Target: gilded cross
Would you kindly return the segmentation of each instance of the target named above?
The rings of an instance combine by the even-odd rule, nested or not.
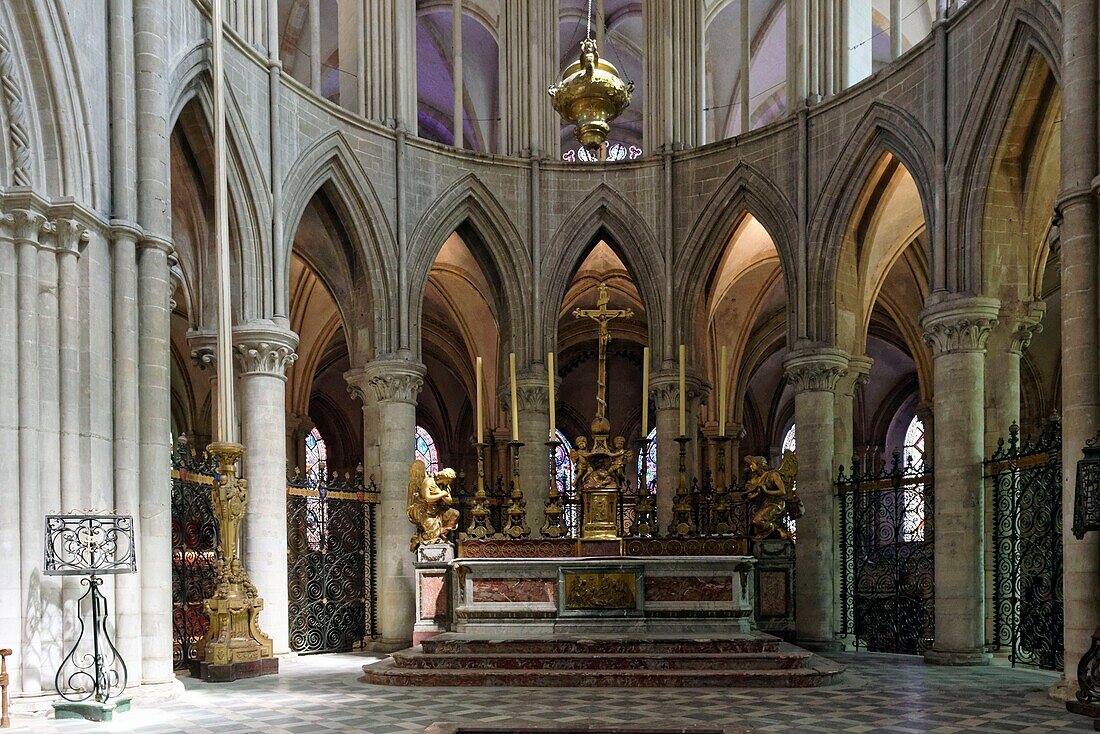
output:
[[[607,309],[610,300],[609,291],[606,282],[601,282],[598,287],[598,297],[595,309],[575,309],[573,313],[575,318],[589,318],[597,322],[599,327],[598,350],[597,397],[597,418],[606,418],[606,348],[611,339],[609,328],[610,321],[619,318],[629,319],[634,316],[632,309]]]

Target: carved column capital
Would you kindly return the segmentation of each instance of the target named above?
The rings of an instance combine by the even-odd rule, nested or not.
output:
[[[929,305],[921,312],[920,321],[924,329],[924,340],[933,350],[934,355],[984,351],[992,330],[997,326],[1000,309],[999,300],[990,298],[949,296]]]
[[[656,410],[664,410],[679,409],[679,376],[677,371],[671,370],[654,373],[650,381],[649,398],[653,403]],[[685,389],[689,406],[707,401],[710,394],[710,386],[691,374],[685,376]]]
[[[797,393],[806,392],[832,392],[836,389],[841,378],[847,375],[850,358],[843,350],[827,347],[800,350],[792,353],[783,361],[786,379],[794,388]]]
[[[352,395],[362,400],[369,399],[380,402],[400,402],[416,404],[419,393],[423,386],[426,367],[421,363],[402,360],[381,359],[370,362],[363,368],[350,370],[344,374]]]
[[[545,376],[541,378],[517,376],[517,385],[516,390],[518,411],[523,412],[528,412],[549,413],[549,389]],[[511,391],[509,385],[505,384],[498,389],[499,401],[503,412],[507,414],[510,410]]]
[[[45,216],[36,210],[21,208],[13,210],[4,217],[4,221],[11,227],[12,237],[16,244],[30,244],[36,247],[40,246],[40,235],[44,232],[49,232],[53,230],[53,223],[48,223]]]
[[[1013,303],[1011,307],[1002,308],[1002,316],[1005,320],[1007,326],[1012,329],[1010,351],[1018,355],[1022,355],[1023,351],[1027,349],[1033,337],[1042,332],[1043,327],[1042,322],[1046,312],[1046,304],[1042,301],[1025,301]]]
[[[91,237],[87,228],[79,220],[67,218],[59,218],[53,222],[57,252],[64,254],[79,255],[84,245],[90,241]]]
[[[208,367],[216,370],[216,335],[213,331],[189,330],[186,336],[187,341],[191,349],[190,355],[193,363],[199,370],[204,370]]]
[[[298,344],[298,336],[294,332],[277,327],[271,322],[260,322],[238,327],[233,330],[234,342],[233,355],[239,375],[244,376],[255,374],[269,375],[285,380],[287,370],[297,359],[296,348]]]

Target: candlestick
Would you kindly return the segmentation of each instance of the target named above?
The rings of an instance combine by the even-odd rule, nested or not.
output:
[[[642,395],[641,418],[641,438],[645,439],[648,435],[648,399],[649,377],[650,350],[648,346],[643,349],[642,368]]]
[[[719,367],[719,383],[718,388],[719,412],[719,435],[724,437],[726,434],[726,394],[728,351],[728,347],[724,345],[721,349],[721,355]]]
[[[686,364],[686,348],[684,344],[679,344],[679,436],[686,436],[686,378],[685,374]]]
[[[476,430],[477,442],[479,445],[484,443],[483,402],[483,360],[479,355],[476,359]]]
[[[549,430],[548,441],[555,441],[556,417],[555,384],[554,352],[548,352],[547,357],[548,384],[549,426]]]
[[[512,442],[519,442],[518,411],[517,391],[516,376],[516,361],[515,352],[509,354],[510,370],[511,412],[512,428]]]

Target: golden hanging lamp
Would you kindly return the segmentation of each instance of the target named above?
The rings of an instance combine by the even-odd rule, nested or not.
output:
[[[631,102],[634,84],[623,80],[615,66],[600,57],[595,41],[591,37],[591,0],[589,4],[589,31],[586,38],[581,42],[578,60],[567,66],[560,81],[549,87],[548,92],[552,100],[552,106],[565,122],[575,126],[574,135],[583,146],[595,155],[606,141],[610,132],[610,124]]]

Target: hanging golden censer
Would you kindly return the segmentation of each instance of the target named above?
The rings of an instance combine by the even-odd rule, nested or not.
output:
[[[574,134],[578,141],[595,156],[610,134],[610,124],[631,102],[634,84],[623,80],[614,65],[600,57],[594,40],[590,37],[581,42],[579,58],[565,69],[561,80],[548,88],[554,109],[566,123],[575,125]]]

